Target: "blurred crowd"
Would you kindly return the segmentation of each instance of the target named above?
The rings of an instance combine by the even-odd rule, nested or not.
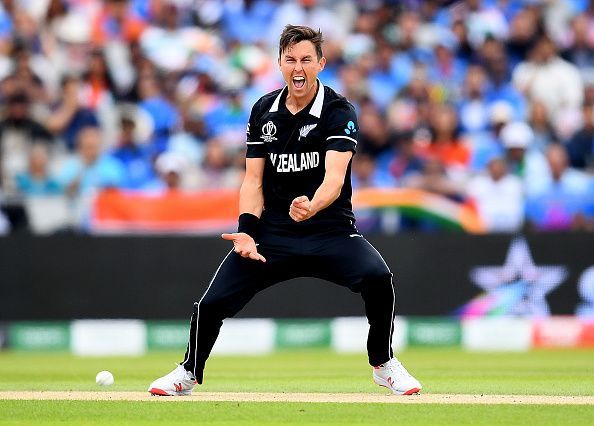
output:
[[[0,0],[0,204],[0,234],[19,227],[19,206],[40,197],[59,195],[81,206],[98,190],[112,187],[158,194],[176,189],[197,190],[238,187],[243,174],[246,124],[251,106],[261,95],[284,85],[277,67],[278,37],[286,23],[303,24],[323,30],[327,65],[319,78],[352,101],[359,113],[360,139],[353,165],[353,187],[416,188],[474,205],[491,233],[524,230],[594,230],[594,0],[568,0],[369,1],[357,0]],[[411,221],[406,226],[428,229],[432,226]]]

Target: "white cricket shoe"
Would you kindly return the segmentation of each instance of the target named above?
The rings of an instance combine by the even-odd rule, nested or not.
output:
[[[178,365],[172,372],[152,382],[147,391],[153,395],[166,396],[184,396],[191,395],[192,391],[196,384],[196,380],[193,374],[185,369],[182,365]]]
[[[422,387],[419,381],[414,378],[396,358],[392,358],[387,362],[373,368],[373,379],[376,384],[388,388],[393,394],[402,395],[410,395],[418,393],[421,391]]]

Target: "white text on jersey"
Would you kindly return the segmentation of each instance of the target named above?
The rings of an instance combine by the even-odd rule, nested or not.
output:
[[[319,152],[305,152],[307,153],[281,154],[270,153],[270,158],[273,166],[275,166],[277,172],[297,172],[314,168],[319,165]]]

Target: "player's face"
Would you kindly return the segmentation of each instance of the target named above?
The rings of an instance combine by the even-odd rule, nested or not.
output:
[[[313,42],[307,41],[302,41],[289,47],[284,51],[279,59],[279,66],[289,91],[289,95],[296,98],[306,98],[315,94],[316,87],[316,80],[319,72],[323,70],[327,59],[323,57],[318,60]]]

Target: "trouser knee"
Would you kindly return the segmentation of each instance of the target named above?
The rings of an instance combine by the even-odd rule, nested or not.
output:
[[[385,290],[392,290],[393,286],[392,275],[389,271],[375,271],[374,273],[366,274],[361,281],[360,285],[360,289],[362,293],[367,292],[373,292]]]

